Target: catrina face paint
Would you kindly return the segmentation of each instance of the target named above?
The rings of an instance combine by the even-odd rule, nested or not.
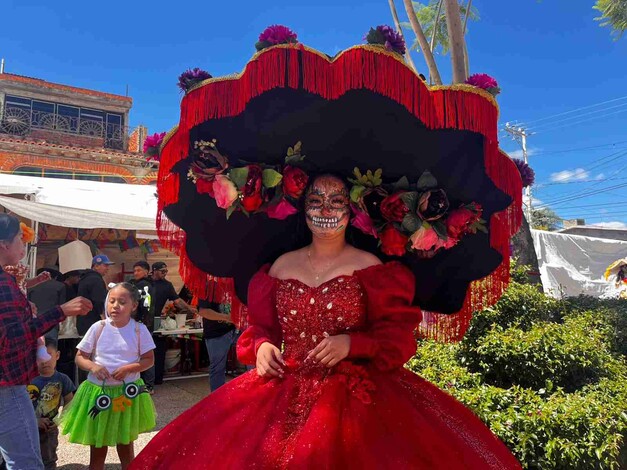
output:
[[[343,182],[335,177],[331,176],[322,176],[315,181],[308,191],[305,197],[305,211],[307,224],[312,233],[317,236],[327,237],[331,237],[339,233],[344,233],[348,225],[350,217],[350,200],[347,188]]]

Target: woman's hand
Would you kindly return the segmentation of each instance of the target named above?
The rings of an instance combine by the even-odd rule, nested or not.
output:
[[[111,375],[115,380],[121,381],[125,379],[132,371],[133,373],[133,365],[129,364],[120,367],[114,371]]]
[[[279,348],[268,342],[264,342],[258,347],[256,358],[257,358],[256,365],[258,376],[265,377],[269,376],[283,378],[285,363]]]
[[[341,335],[331,336],[324,339],[312,350],[309,353],[306,360],[312,360],[329,368],[334,366],[349,355],[351,340],[349,335],[343,334]]]
[[[90,312],[93,308],[92,302],[83,297],[77,297],[61,305],[61,309],[66,317],[73,316],[78,316],[85,315]]]
[[[111,378],[111,376],[107,369],[103,366],[98,364],[93,363],[95,364],[88,370],[98,379],[103,381],[107,379]]]

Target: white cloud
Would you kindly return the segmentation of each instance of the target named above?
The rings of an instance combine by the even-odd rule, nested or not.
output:
[[[590,225],[592,225],[603,228],[622,229],[627,229],[627,224],[623,222],[617,221],[612,221],[608,222],[596,222]]]
[[[588,179],[590,177],[590,173],[582,168],[578,168],[573,170],[565,170],[551,174],[550,178],[552,182],[560,182],[579,181]]]
[[[511,159],[512,158],[523,159],[523,153],[521,149],[517,150],[516,150],[509,152],[507,152]],[[537,153],[540,149],[538,148],[529,148],[527,151],[527,156],[530,157]]]
[[[605,178],[605,174],[603,173],[601,173],[597,175],[594,179],[596,180],[600,180]]]

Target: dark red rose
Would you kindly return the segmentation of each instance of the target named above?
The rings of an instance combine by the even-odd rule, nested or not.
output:
[[[242,197],[241,204],[244,209],[249,212],[254,212],[262,205],[263,201],[261,192],[262,184],[262,170],[260,166],[256,165],[248,165],[248,175],[247,180],[242,190]]]
[[[406,246],[408,241],[408,237],[401,233],[389,224],[380,234],[380,238],[382,246],[381,247],[382,252],[391,256],[403,256],[406,251]]]
[[[401,222],[409,210],[403,201],[402,202],[401,195],[405,192],[400,192],[391,195],[385,198],[381,203],[381,213],[384,218],[389,221],[394,222]]]
[[[295,199],[297,199],[301,197],[308,182],[308,176],[302,169],[291,166],[286,166],[283,170],[283,188],[284,194]]]
[[[201,194],[205,193],[209,194],[211,197],[215,197],[214,194],[213,183],[214,183],[213,179],[211,180],[203,178],[199,178],[196,183],[197,192]]]
[[[468,230],[469,226],[473,224],[477,219],[478,221],[479,214],[472,211],[464,207],[462,207],[451,211],[446,221],[448,236],[457,239],[461,238]]]
[[[417,215],[427,221],[434,221],[439,219],[449,210],[449,202],[444,190],[440,189],[433,190],[425,191],[420,197],[418,202]]]
[[[381,206],[382,202],[386,197],[385,191],[376,188],[364,194],[362,199],[368,213],[373,220],[378,220],[382,219]]]

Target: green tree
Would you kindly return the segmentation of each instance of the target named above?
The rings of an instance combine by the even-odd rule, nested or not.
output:
[[[550,208],[533,209],[532,212],[532,218],[531,227],[534,229],[541,230],[554,231],[560,228],[562,224],[562,219]]]
[[[449,53],[449,39],[445,17],[445,11],[441,6],[442,0],[430,0],[428,4],[424,4],[417,2],[412,2],[414,11],[417,19],[422,26],[425,36],[430,39],[429,47],[434,53],[438,49],[443,54]],[[461,3],[459,7],[462,16],[466,18],[468,10],[469,12],[468,19],[474,21],[479,20],[479,15],[477,9],[472,6],[469,11],[467,7]],[[416,39],[409,49],[419,51],[420,47],[419,41]],[[405,22],[400,25],[410,30],[411,26],[409,22]]]
[[[600,27],[610,26],[611,28],[616,40],[619,39],[627,28],[627,0],[597,0],[593,8],[598,10],[602,15],[594,19],[601,22]]]

